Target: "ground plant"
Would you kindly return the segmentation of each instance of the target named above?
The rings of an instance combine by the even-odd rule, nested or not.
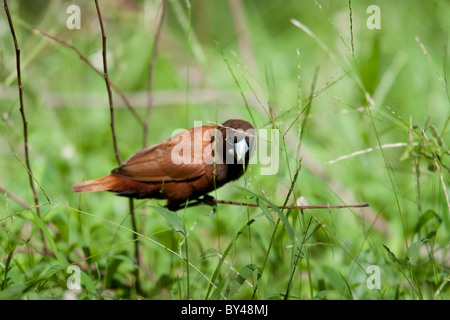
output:
[[[193,0],[27,1],[1,0],[0,31],[0,299],[187,299],[300,300],[327,299],[446,300],[450,298],[450,127],[449,52],[450,4],[444,0],[359,1],[349,0]],[[258,150],[242,177],[209,194],[220,201],[213,216],[207,204],[170,211],[163,200],[118,198],[110,192],[74,193],[72,184],[106,175],[136,151],[171,137],[177,130],[219,123],[236,118],[251,122],[258,135]]]

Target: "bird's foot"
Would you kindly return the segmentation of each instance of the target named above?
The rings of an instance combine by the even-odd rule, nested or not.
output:
[[[202,201],[204,204],[209,205],[212,207],[212,211],[207,215],[210,216],[211,216],[215,214],[217,207],[217,203],[215,198],[211,196],[207,195],[204,195]]]
[[[210,216],[214,215],[216,211],[217,205],[216,201],[214,197],[207,195],[205,195],[201,198],[199,198],[192,201],[189,201],[183,204],[170,204],[167,206],[169,210],[173,211],[177,211],[184,208],[193,207],[200,205],[208,205],[212,207],[212,211],[207,215]]]

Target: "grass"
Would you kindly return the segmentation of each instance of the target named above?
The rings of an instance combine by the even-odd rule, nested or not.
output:
[[[368,1],[185,1],[168,0],[159,42],[154,41],[161,4],[139,1],[100,3],[107,41],[108,79],[125,95],[136,114],[132,113],[114,87],[112,91],[118,152],[123,160],[142,148],[147,113],[150,117],[148,145],[167,139],[176,128],[192,127],[195,121],[223,122],[231,117],[246,119],[261,129],[279,129],[279,141],[268,139],[280,157],[276,175],[261,175],[263,164],[250,165],[244,177],[212,193],[217,199],[257,203],[259,208],[219,205],[216,215],[207,216],[211,208],[204,206],[171,212],[163,208],[162,200],[133,201],[137,227],[133,227],[128,200],[108,193],[74,194],[69,187],[76,182],[104,175],[117,166],[111,133],[108,94],[104,80],[70,48],[36,31],[35,27],[72,45],[98,69],[102,70],[102,38],[94,3],[81,5],[81,30],[66,29],[66,5],[64,1],[40,2],[34,5],[10,1],[9,5],[21,52],[21,67],[25,109],[28,122],[29,160],[38,197],[39,216],[30,190],[23,147],[24,139],[17,86],[14,48],[4,11],[0,19],[0,278],[0,299],[63,299],[74,295],[78,299],[428,299],[449,300],[450,165],[449,161],[450,103],[448,84],[448,30],[450,7],[445,1],[379,3],[382,28],[372,30],[366,27]],[[292,205],[302,196],[312,205],[370,203],[369,209],[281,210],[275,206]],[[69,266],[79,266],[81,291],[68,290]],[[151,113],[148,108],[149,69],[152,73]],[[138,239],[141,265],[137,265],[135,240]],[[376,274],[379,269],[379,286],[370,285]],[[156,58],[152,57],[154,42],[158,45]]]

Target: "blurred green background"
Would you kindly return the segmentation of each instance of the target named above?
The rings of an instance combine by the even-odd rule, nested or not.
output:
[[[175,129],[193,127],[195,121],[223,122],[233,117],[252,121],[258,129],[280,129],[280,141],[273,141],[280,156],[279,169],[275,175],[261,175],[261,164],[251,165],[244,177],[217,190],[213,195],[224,200],[295,205],[297,199],[304,196],[310,205],[369,204],[365,209],[279,210],[219,205],[215,216],[206,216],[211,208],[203,206],[172,213],[153,208],[164,205],[164,201],[134,201],[141,258],[137,288],[135,250],[128,200],[108,193],[76,194],[70,190],[74,183],[107,175],[117,165],[112,142],[107,91],[103,77],[90,68],[72,49],[41,34],[36,27],[76,47],[97,69],[102,70],[102,39],[94,1],[8,1],[20,48],[25,111],[28,119],[30,160],[39,199],[41,218],[36,215],[25,164],[23,128],[19,108],[14,46],[4,10],[0,15],[0,223],[0,298],[5,299],[205,299],[449,299],[449,242],[450,220],[449,188],[450,100],[448,85],[450,3],[444,0],[411,1],[167,0],[153,73],[152,100],[148,145],[168,139]],[[162,11],[161,1],[100,1],[106,35],[109,78],[129,100],[138,117],[134,116],[114,89],[113,98],[118,149],[123,160],[143,147],[143,125],[147,108],[149,68],[155,36]],[[71,265],[80,266],[82,290],[68,290],[66,269]],[[81,29],[68,29],[68,6],[79,5]],[[379,287],[371,290],[369,266],[379,266]],[[370,29],[367,22],[379,22],[380,29]],[[367,8],[377,4],[380,16]],[[24,208],[16,198],[23,200],[31,208]],[[45,252],[42,232],[48,248]]]

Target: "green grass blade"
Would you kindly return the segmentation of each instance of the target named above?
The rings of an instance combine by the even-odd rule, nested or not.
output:
[[[232,239],[222,255],[216,268],[210,282],[205,298],[205,300],[208,300],[212,288],[212,284],[215,283],[216,280],[220,271],[222,265],[226,258],[236,241],[244,232],[252,224],[258,219],[264,215],[261,213],[250,220],[244,225]]]
[[[184,236],[185,234],[185,226],[183,222],[181,220],[176,214],[169,210],[161,207],[155,206],[148,207],[156,211],[161,214],[174,229],[177,232]]]
[[[251,277],[254,272],[258,270],[258,269],[257,265],[253,264],[249,264],[244,267],[244,268],[234,279],[231,283],[229,289],[227,296],[230,299],[234,296],[241,286]]]
[[[288,235],[292,243],[296,242],[295,241],[295,238],[294,233],[292,227],[287,218],[279,208],[269,200],[263,196],[257,194],[249,190],[240,187],[237,188],[246,193],[249,197],[253,198],[257,198],[259,207],[266,205],[275,211],[281,221],[282,221]],[[270,222],[271,219],[271,215],[267,211],[263,210],[263,212],[268,218]],[[270,219],[268,215],[268,213],[270,215]],[[262,202],[262,204],[261,204],[258,202]]]

